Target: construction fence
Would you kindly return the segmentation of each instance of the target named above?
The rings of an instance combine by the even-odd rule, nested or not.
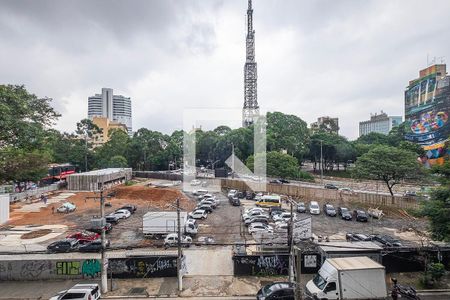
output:
[[[388,195],[358,192],[351,192],[329,189],[315,187],[301,186],[289,184],[274,184],[258,183],[252,182],[250,186],[244,181],[231,179],[222,179],[221,184],[222,188],[229,189],[235,189],[243,191],[247,190],[251,190],[255,192],[264,191],[271,193],[289,196],[293,198],[305,201],[309,201],[313,200],[322,202],[347,203],[359,203],[374,207],[381,207],[386,206],[407,209],[418,209],[420,205],[420,201],[411,197],[392,196]]]

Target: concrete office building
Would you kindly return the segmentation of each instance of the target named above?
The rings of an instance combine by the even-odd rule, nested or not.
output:
[[[393,127],[400,125],[402,122],[402,116],[389,116],[381,110],[381,114],[371,114],[370,120],[361,122],[359,124],[359,136],[365,135],[374,132],[385,134],[389,133]]]
[[[311,123],[310,126],[312,133],[316,133],[317,132],[321,129],[327,132],[332,133],[338,134],[339,132],[339,120],[340,119],[327,116],[322,116],[324,117],[319,117],[316,122]]]
[[[107,88],[102,88],[102,93],[94,96],[88,97],[88,118],[92,120],[94,116],[95,117],[105,117],[112,121],[124,124],[127,128],[128,134],[132,134],[132,123],[131,100],[129,97],[125,97],[121,95],[113,95],[113,89]]]

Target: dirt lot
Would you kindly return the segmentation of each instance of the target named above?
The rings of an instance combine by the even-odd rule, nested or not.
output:
[[[152,244],[143,239],[141,227],[142,227],[142,217],[147,211],[164,210],[174,210],[176,198],[180,198],[180,205],[182,209],[190,211],[195,206],[194,203],[178,190],[174,189],[149,187],[145,185],[136,185],[132,186],[120,186],[113,189],[117,192],[115,196],[106,200],[106,202],[110,202],[112,206],[104,208],[106,215],[125,204],[133,204],[137,206],[137,211],[129,218],[120,221],[106,237],[111,240],[111,245],[119,247]],[[12,206],[11,219],[7,225],[13,226],[18,225],[42,225],[63,224],[69,226],[69,232],[85,229],[89,227],[92,216],[99,215],[99,199],[89,199],[86,197],[91,197],[98,196],[98,194],[87,192],[79,192],[70,197],[66,200],[74,203],[77,207],[76,211],[68,214],[52,213],[52,206],[58,207],[59,203],[51,204],[37,212],[19,212],[14,210],[26,204],[22,203],[16,204]],[[49,240],[44,243],[48,244],[54,240]]]

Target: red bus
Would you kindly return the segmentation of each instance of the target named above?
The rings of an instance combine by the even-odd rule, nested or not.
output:
[[[76,173],[77,169],[75,166],[69,163],[64,163],[66,164],[53,164],[49,165],[48,173],[46,177],[44,177],[41,181],[42,183],[49,184],[63,180],[65,180],[68,175]]]

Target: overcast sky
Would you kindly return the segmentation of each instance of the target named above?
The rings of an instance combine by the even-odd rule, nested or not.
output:
[[[208,0],[86,1],[0,0],[0,83],[23,84],[35,95],[53,97],[55,107],[62,115],[57,125],[59,130],[74,131],[76,122],[87,116],[87,97],[100,92],[102,87],[114,88],[114,93],[132,97],[133,110],[133,130],[143,127],[168,133],[182,128],[183,108],[241,108],[243,103],[243,67],[245,59],[246,0]],[[309,124],[319,116],[328,115],[339,118],[341,133],[352,140],[358,136],[358,122],[369,118],[370,114],[382,110],[391,115],[403,115],[403,91],[409,80],[417,77],[419,69],[427,67],[427,57],[446,57],[450,48],[450,1],[400,1],[386,0],[364,1],[359,0],[347,1],[254,0],[254,27],[256,31],[256,58],[258,65],[258,100],[262,109],[298,115]]]

